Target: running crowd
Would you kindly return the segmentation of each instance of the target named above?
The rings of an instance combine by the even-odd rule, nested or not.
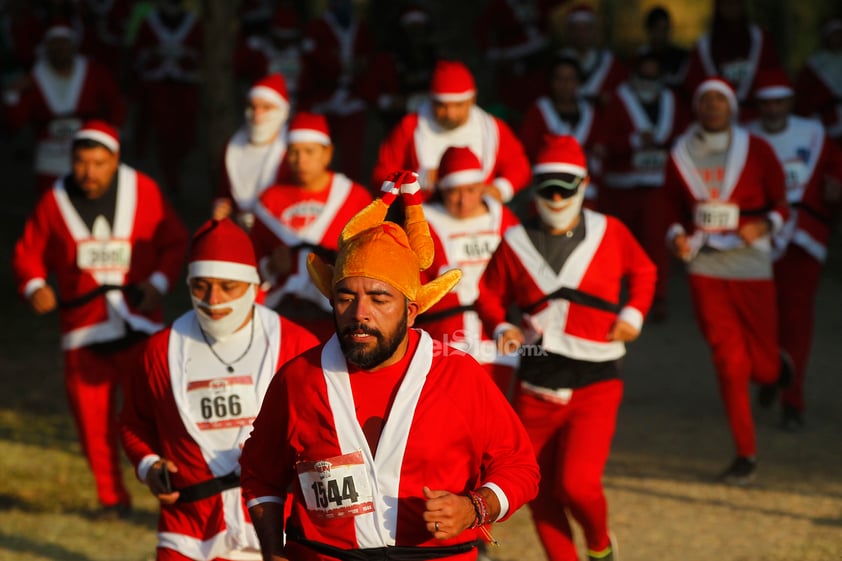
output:
[[[349,0],[329,0],[322,14],[312,14],[307,2],[242,0],[233,70],[245,93],[242,124],[226,144],[206,221],[191,237],[168,198],[180,191],[184,159],[197,144],[203,47],[201,20],[180,0],[48,0],[6,3],[2,31],[4,136],[29,125],[35,136],[33,186],[40,196],[15,247],[13,265],[20,293],[39,315],[58,310],[67,395],[105,518],[131,517],[131,500],[120,471],[120,445],[160,504],[157,560],[394,559],[475,558],[493,538],[489,527],[527,504],[547,557],[554,561],[578,560],[571,522],[582,527],[589,561],[619,559],[602,484],[623,392],[622,358],[645,324],[669,321],[667,282],[673,258],[683,261],[699,329],[709,346],[734,446],[733,459],[718,476],[724,484],[749,485],[759,469],[751,404],[781,407],[781,429],[797,432],[805,423],[804,383],[812,337],[816,290],[842,200],[842,18],[826,17],[820,30],[822,44],[791,82],[767,33],[750,20],[746,0],[714,0],[710,27],[689,51],[671,43],[671,13],[659,6],[645,14],[646,43],[626,61],[599,44],[599,15],[592,7],[559,1],[489,0],[478,16],[475,38],[495,79],[493,113],[477,105],[477,79],[465,63],[443,55],[436,41],[436,12],[425,2],[394,2],[377,15],[391,33],[377,42]],[[184,262],[192,308],[167,326],[163,324],[162,297],[181,286]],[[377,118],[385,131],[372,172],[363,169],[366,129]],[[124,162],[126,145],[139,154],[153,148],[161,182]],[[120,135],[132,109],[132,135]]]

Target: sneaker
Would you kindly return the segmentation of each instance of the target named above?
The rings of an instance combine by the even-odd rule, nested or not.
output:
[[[616,536],[613,532],[609,532],[610,546],[601,552],[596,552],[588,549],[588,561],[619,561],[619,551]]]
[[[781,428],[787,432],[800,432],[804,427],[803,412],[790,405],[784,405],[782,409]]]
[[[790,356],[786,351],[780,350],[780,366],[778,379],[772,383],[760,385],[757,394],[757,400],[759,405],[764,408],[769,408],[774,402],[779,390],[786,388],[791,384],[794,377],[794,365]]]
[[[754,480],[757,467],[757,462],[755,459],[746,457],[737,457],[727,469],[719,476],[719,480],[724,483],[737,486],[745,486],[749,484]]]

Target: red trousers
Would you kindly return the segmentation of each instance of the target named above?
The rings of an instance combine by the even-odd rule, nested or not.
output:
[[[607,505],[602,484],[602,479],[616,425],[616,419],[623,391],[623,382],[617,379],[592,384],[573,391],[571,400],[565,405],[548,401],[522,390],[517,397],[515,407],[532,441],[541,473],[541,480],[537,497],[529,504],[537,532],[550,561],[574,561],[578,559],[571,528],[566,511],[582,526],[589,550],[600,551],[609,546]]]
[[[815,302],[822,266],[820,262],[797,245],[790,245],[785,253],[774,265],[774,270],[780,327],[780,345],[792,359],[795,371],[792,383],[782,394],[782,403],[801,411],[805,409],[804,392],[804,382],[807,364],[813,338]]]
[[[664,195],[663,189],[655,187],[641,187],[625,189],[607,187],[603,184],[599,189],[597,207],[600,212],[616,217],[628,227],[657,268],[657,278],[654,297],[655,301],[665,301],[667,294],[667,284],[670,266],[670,258],[665,240],[668,226],[666,218]]]
[[[780,362],[778,338],[778,319],[774,282],[770,280],[729,280],[690,274],[689,279],[692,299],[698,325],[712,351],[721,397],[723,401],[738,455],[753,458],[756,454],[756,441],[749,389],[751,381],[764,384],[776,381],[780,371]]]
[[[64,351],[65,386],[69,403],[75,422],[81,446],[93,473],[99,501],[102,505],[130,504],[131,499],[123,482],[120,460],[120,450],[117,420],[120,387],[131,369],[141,363],[144,341],[139,341],[120,351],[100,352],[87,347]]]
[[[201,559],[197,560],[186,556],[174,550],[166,548],[157,548],[156,561],[205,561],[207,560]],[[226,558],[218,557],[217,557],[206,561],[229,561]]]

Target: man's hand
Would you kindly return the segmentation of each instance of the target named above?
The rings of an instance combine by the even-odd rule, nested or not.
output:
[[[225,198],[221,198],[214,201],[212,213],[212,218],[215,220],[222,220],[230,216],[233,210],[233,206],[230,200]]]
[[[444,490],[432,490],[425,486],[423,490],[426,501],[423,516],[427,528],[434,537],[441,540],[452,538],[458,535],[467,528],[471,526],[476,518],[476,512],[470,497],[454,494]]]
[[[162,459],[153,464],[150,468],[147,473],[145,482],[154,496],[163,504],[169,505],[175,503],[181,494],[177,491],[167,492],[164,486],[163,477],[163,471],[165,468],[168,474],[179,472],[177,467],[171,460]]]
[[[493,198],[499,202],[503,202],[502,199],[502,195],[498,187],[492,184],[485,184],[484,186],[483,193]]]
[[[750,245],[762,237],[769,234],[770,230],[770,223],[766,220],[754,220],[744,224],[739,228],[738,233],[739,236],[746,245]]]
[[[630,342],[636,339],[639,335],[640,331],[624,320],[618,319],[611,328],[607,336],[607,340],[609,341]]]
[[[42,315],[52,311],[57,308],[57,299],[54,291],[50,286],[45,285],[34,292],[30,297],[30,305],[37,314]]]
[[[501,333],[497,338],[497,349],[499,354],[506,355],[517,351],[525,342],[525,337],[521,329],[514,327]]]
[[[672,251],[675,256],[686,261],[690,256],[692,249],[689,242],[688,235],[681,233],[675,236],[672,241]]]
[[[136,306],[137,310],[143,313],[149,313],[158,309],[161,305],[162,299],[162,295],[154,285],[148,282],[138,283],[137,288],[141,295],[140,299]]]

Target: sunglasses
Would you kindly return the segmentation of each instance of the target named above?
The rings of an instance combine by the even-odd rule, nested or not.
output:
[[[545,199],[552,200],[557,194],[564,198],[569,198],[575,195],[585,178],[577,175],[564,173],[565,174],[555,174],[540,181],[536,187],[536,194],[540,197]]]

